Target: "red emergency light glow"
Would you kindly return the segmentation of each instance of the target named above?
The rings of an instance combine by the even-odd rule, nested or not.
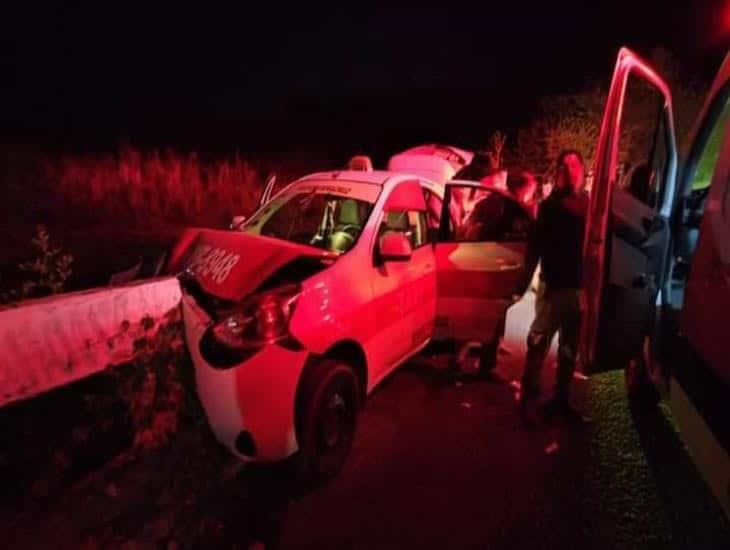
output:
[[[714,7],[711,13],[711,19],[702,22],[709,27],[705,40],[709,41],[709,46],[714,47],[728,47],[730,44],[730,0],[725,0]]]

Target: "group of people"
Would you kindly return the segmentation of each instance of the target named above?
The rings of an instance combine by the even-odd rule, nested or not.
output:
[[[538,264],[540,268],[536,292],[535,315],[527,337],[527,351],[521,386],[519,406],[521,418],[526,425],[535,426],[541,422],[558,416],[583,423],[590,420],[572,407],[569,401],[571,382],[575,371],[582,312],[584,308],[583,292],[581,292],[583,243],[588,205],[588,195],[586,191],[586,168],[581,154],[575,150],[564,150],[556,161],[556,175],[554,185],[550,191],[544,194],[535,177],[529,172],[510,174],[506,182],[507,189],[530,214],[534,221],[533,228],[529,233],[525,266],[525,279],[517,285],[517,289],[527,288]],[[559,334],[558,361],[554,396],[539,407],[540,381],[542,368],[555,333]],[[521,297],[515,294],[515,301]]]

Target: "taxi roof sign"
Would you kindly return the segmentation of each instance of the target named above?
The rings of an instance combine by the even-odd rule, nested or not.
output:
[[[373,167],[371,159],[365,155],[358,155],[352,157],[348,162],[347,169],[351,171],[362,171],[369,172],[373,171]]]

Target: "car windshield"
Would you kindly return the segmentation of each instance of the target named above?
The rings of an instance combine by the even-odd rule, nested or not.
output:
[[[340,182],[335,186],[330,185],[302,184],[294,186],[291,190],[274,199],[254,215],[242,228],[243,232],[276,238],[300,244],[304,244],[343,254],[355,245],[369,217],[381,186],[359,183],[353,184]]]

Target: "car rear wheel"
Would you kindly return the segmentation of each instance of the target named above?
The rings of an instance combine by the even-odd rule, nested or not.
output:
[[[329,359],[319,362],[307,372],[300,388],[297,416],[297,434],[300,450],[298,458],[298,472],[301,481],[309,484],[322,482],[333,477],[339,473],[349,454],[355,434],[358,413],[360,406],[360,390],[357,375],[351,367],[342,361]]]

